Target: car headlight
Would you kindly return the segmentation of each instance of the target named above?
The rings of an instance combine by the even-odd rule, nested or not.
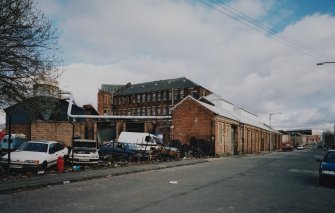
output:
[[[39,164],[39,160],[25,160],[24,163],[29,164],[33,164],[38,165]]]

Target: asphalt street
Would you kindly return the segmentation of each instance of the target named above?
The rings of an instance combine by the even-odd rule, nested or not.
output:
[[[318,164],[315,160],[323,155],[324,151],[311,149],[307,150],[288,152],[275,152],[259,155],[250,155],[238,157],[227,157],[211,159],[206,163],[148,171],[143,172],[59,185],[52,186],[34,190],[5,194],[0,195],[1,212],[334,212],[335,206],[333,200],[335,193],[335,189],[331,187],[319,187],[318,182]]]

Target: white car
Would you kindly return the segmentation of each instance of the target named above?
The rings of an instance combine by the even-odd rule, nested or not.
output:
[[[57,164],[58,157],[63,157],[68,156],[68,150],[62,142],[50,141],[29,141],[24,143],[15,151],[10,153],[10,169],[18,169],[39,171],[44,170],[52,166]],[[2,166],[7,167],[8,165],[8,153],[2,157],[1,162],[0,162]]]
[[[304,148],[305,147],[301,144],[297,146],[297,150],[303,150]]]
[[[99,155],[97,146],[97,142],[93,140],[81,139],[78,139],[74,140],[74,145],[70,153],[69,158],[70,162],[74,164],[98,164],[99,160]]]

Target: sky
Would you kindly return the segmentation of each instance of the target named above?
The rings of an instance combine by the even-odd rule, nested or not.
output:
[[[275,129],[286,129],[309,128],[324,130],[328,129],[333,130],[335,119],[335,64],[328,63],[318,67],[316,63],[326,61],[335,61],[335,2],[331,0],[198,0],[125,0],[121,1],[99,0],[42,0],[38,6],[54,24],[58,31],[61,53],[64,59],[63,73],[59,80],[60,88],[67,91],[71,91],[78,105],[88,104],[97,105],[97,93],[102,84],[115,84],[138,83],[182,77],[186,77],[217,94],[223,98],[258,115],[264,123],[269,123],[269,114],[280,113],[272,115],[271,124]],[[253,24],[245,24],[245,19],[252,20]]]

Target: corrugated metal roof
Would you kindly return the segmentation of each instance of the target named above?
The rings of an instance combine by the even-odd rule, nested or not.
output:
[[[131,84],[119,91],[119,95],[127,95],[145,93],[159,91],[174,89],[178,89],[195,87],[199,85],[184,77],[181,78],[171,79],[155,81],[137,84]]]

